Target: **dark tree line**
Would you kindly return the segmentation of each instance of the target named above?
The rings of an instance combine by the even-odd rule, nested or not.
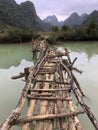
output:
[[[69,26],[65,25],[64,25],[60,28],[56,26],[53,26],[52,28],[52,32],[54,32],[56,36],[56,40],[64,41],[69,40],[73,40],[71,41],[75,40],[77,41],[81,40],[79,41],[94,40],[98,40],[98,23],[94,20],[93,20],[86,26],[82,26],[74,28],[70,28]]]

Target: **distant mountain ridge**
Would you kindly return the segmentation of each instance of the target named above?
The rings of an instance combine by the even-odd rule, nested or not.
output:
[[[71,26],[69,27],[79,26],[85,21],[88,16],[88,14],[86,14],[86,13],[79,16],[79,14],[75,12],[76,13],[71,14],[67,19],[61,22],[60,23],[55,15],[49,16],[48,16],[44,19],[42,20],[46,23],[49,23],[55,26],[59,26],[66,25]]]
[[[65,24],[71,27],[79,26],[85,21],[88,16],[88,14],[83,14],[79,16],[79,14],[78,13],[74,13],[72,14],[62,23]]]
[[[59,26],[66,25],[71,26],[69,27],[73,28],[81,26],[84,26],[89,24],[91,20],[96,20],[94,21],[98,22],[98,11],[96,10],[94,11],[90,14],[89,15],[85,13],[81,15],[80,15],[77,13],[76,12],[71,14],[68,18],[61,22],[60,23],[55,15],[49,16],[46,17],[43,21],[46,23],[50,23],[55,26]]]
[[[18,4],[14,1],[16,0],[0,0],[0,30],[4,25],[5,29],[7,27],[14,27],[18,28],[29,29],[35,31],[50,31],[52,26],[52,25],[57,26],[67,25],[73,28],[75,27],[88,25],[89,22],[93,19],[95,19],[98,23],[98,11],[96,10],[94,11],[90,14],[89,15],[85,13],[85,14],[80,15],[77,13],[76,12],[70,15],[68,18],[61,22],[59,22],[58,18],[54,15],[46,17],[44,20],[41,20],[39,16],[37,15],[36,10],[33,3],[29,1],[23,2],[20,4]]]
[[[82,25],[87,25],[91,22],[89,21],[95,20],[98,24],[98,11],[96,10],[95,10],[89,15],[88,15],[87,19],[84,21]]]
[[[45,23],[49,23],[55,26],[62,26],[63,22],[64,21],[59,21],[57,17],[54,15],[50,15],[52,16],[48,16],[44,19],[43,20]]]
[[[23,2],[19,5],[14,1],[16,0],[0,0],[0,25],[15,27],[21,28],[30,29],[34,31],[43,31],[43,30],[45,31],[49,29],[49,26],[45,23],[37,16],[35,8],[33,3],[29,1]]]
[[[44,19],[42,20],[46,23],[49,23],[55,26],[56,24],[58,27],[59,23],[59,22],[56,16],[54,15],[50,16],[48,16]]]

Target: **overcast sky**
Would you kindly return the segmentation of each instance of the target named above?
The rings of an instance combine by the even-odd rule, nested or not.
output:
[[[53,14],[57,16],[59,20],[63,20],[65,19],[74,12],[78,12],[81,16],[82,13],[88,13],[88,14],[95,10],[98,10],[98,0],[29,0],[32,1],[34,3],[36,10],[38,16],[42,19],[50,15],[54,15]],[[19,5],[22,2],[27,1],[25,0],[15,0]]]

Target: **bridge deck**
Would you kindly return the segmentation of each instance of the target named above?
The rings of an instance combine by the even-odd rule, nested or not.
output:
[[[28,67],[24,69],[24,73],[21,73],[17,76],[13,76],[12,79],[16,79],[18,78],[25,77],[25,85],[23,90],[19,101],[16,107],[0,127],[0,130],[7,130],[11,128],[12,126],[20,124],[22,125],[22,130],[31,130],[33,125],[33,130],[55,130],[53,129],[60,130],[83,130],[83,129],[80,122],[78,118],[78,115],[85,113],[86,113],[94,126],[96,130],[98,130],[98,123],[90,109],[84,102],[81,97],[81,96],[85,96],[76,78],[73,73],[73,69],[74,70],[81,73],[77,68],[73,67],[74,63],[75,62],[77,58],[76,58],[72,61],[71,61],[68,50],[66,48],[65,51],[61,53],[56,50],[56,49],[48,47],[45,52],[41,55],[34,67]],[[28,100],[28,104],[26,114],[24,118],[19,118],[22,112],[22,110],[26,102],[26,100]],[[81,107],[81,109],[80,109],[75,105],[75,101],[78,101]]]

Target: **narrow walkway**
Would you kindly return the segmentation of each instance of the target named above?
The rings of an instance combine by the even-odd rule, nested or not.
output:
[[[76,78],[73,73],[73,70],[78,72],[81,73],[81,71],[74,67],[73,66],[77,58],[76,58],[72,61],[71,61],[68,50],[66,48],[64,52],[59,52],[57,49],[49,47],[47,42],[45,40],[43,41],[35,41],[33,46],[33,50],[34,52],[38,51],[42,52],[35,66],[33,67],[29,67],[24,69],[24,73],[21,73],[17,76],[13,76],[12,79],[15,79],[25,77],[25,85],[23,90],[19,101],[16,107],[12,112],[2,124],[0,127],[0,130],[8,130],[14,126],[14,125],[18,125],[21,124],[22,126],[22,130],[75,130],[83,130],[83,129],[78,118],[78,115],[85,113],[86,113],[89,118],[91,121],[95,129],[98,130],[98,122],[95,118],[89,107],[85,104],[81,97],[81,96],[85,96]],[[24,118],[19,118],[22,112],[22,110],[26,102],[26,100],[28,100],[28,104],[26,114]],[[73,100],[73,95],[77,100],[81,107],[78,107],[82,109],[77,108]],[[65,57],[64,59],[61,57]]]

